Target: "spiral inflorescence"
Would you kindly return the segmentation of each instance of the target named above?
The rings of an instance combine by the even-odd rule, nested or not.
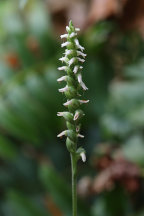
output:
[[[80,127],[81,129],[80,119],[84,116],[84,112],[80,109],[80,105],[89,102],[89,100],[81,100],[80,90],[86,90],[88,89],[82,80],[82,75],[81,73],[83,68],[81,64],[85,61],[86,54],[84,54],[84,47],[81,46],[77,38],[77,32],[81,30],[80,29],[73,26],[72,21],[70,21],[68,26],[66,28],[67,34],[61,35],[61,39],[67,39],[65,40],[67,41],[62,43],[61,47],[66,47],[63,58],[58,59],[64,63],[64,66],[58,68],[61,72],[61,70],[66,72],[66,75],[65,75],[61,77],[56,81],[60,82],[65,81],[67,85],[63,88],[59,89],[59,93],[60,92],[64,93],[67,99],[67,100],[63,105],[67,107],[69,111],[59,112],[58,112],[57,116],[63,116],[66,121],[67,129],[59,134],[58,137],[66,136],[67,137],[66,141],[66,145],[69,152],[73,154],[75,154],[76,152],[78,159],[80,156],[84,162],[86,160],[85,151],[85,150],[81,147],[77,149],[77,143],[78,137],[83,138],[84,136],[80,134]]]

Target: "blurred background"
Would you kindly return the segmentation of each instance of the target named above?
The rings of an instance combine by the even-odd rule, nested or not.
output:
[[[63,119],[57,117],[56,112],[65,110],[62,104],[66,99],[58,92],[59,85],[55,80],[62,75],[57,69],[60,65],[58,60],[62,55],[63,51],[60,47],[60,34],[64,33],[69,20],[72,19],[75,26],[81,28],[79,39],[86,50],[87,56],[83,72],[84,80],[89,89],[84,95],[84,99],[90,99],[90,104],[83,106],[86,114],[82,124],[82,133],[86,138],[80,142],[87,151],[87,163],[79,162],[78,178],[79,216],[144,216],[144,82],[144,0],[138,0],[51,0],[0,0],[0,216],[71,216],[71,170],[69,154],[66,149],[65,139],[58,140],[57,134],[65,128],[65,123]]]

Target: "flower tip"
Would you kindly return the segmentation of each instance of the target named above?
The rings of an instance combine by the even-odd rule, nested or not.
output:
[[[80,155],[82,159],[83,162],[86,162],[86,156],[85,152],[82,152]]]
[[[84,138],[84,135],[80,134],[78,134],[78,137],[83,138]]]
[[[66,135],[66,131],[62,131],[61,133],[56,136],[59,137],[60,137],[60,138]]]

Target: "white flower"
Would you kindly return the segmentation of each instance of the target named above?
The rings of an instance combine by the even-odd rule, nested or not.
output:
[[[59,93],[60,91],[62,93],[67,91],[68,90],[68,86],[64,86],[66,87],[59,89]]]
[[[72,54],[73,50],[70,50],[66,49],[65,54],[66,56],[70,54]]]
[[[83,162],[86,162],[86,156],[85,152],[81,152],[80,155],[82,159]]]
[[[69,37],[68,36],[68,34],[64,34],[60,36],[61,39]]]
[[[77,65],[75,66],[74,67],[73,72],[76,74],[78,71],[79,66]]]
[[[67,66],[61,66],[63,67],[58,67],[58,70],[62,71],[61,70],[67,71],[65,70],[67,70]]]
[[[59,134],[58,133],[57,137],[61,137],[65,136],[67,131],[65,131],[67,130],[63,131]]]
[[[71,104],[72,103],[72,99],[68,101],[63,104],[65,106],[67,106]]]
[[[57,116],[63,116],[63,113],[65,112],[59,112],[58,111]]]
[[[63,62],[66,62],[67,60],[67,58],[65,57],[61,57],[59,60]]]
[[[80,51],[77,51],[77,55],[80,56],[84,57],[85,59],[86,56],[87,55]]]
[[[82,104],[88,103],[90,101],[88,100],[80,100],[78,101]]]
[[[71,66],[76,60],[76,58],[74,57],[70,59],[69,62],[69,66]]]
[[[67,46],[71,44],[70,42],[65,42],[61,44],[61,47],[63,47]]]
[[[85,62],[85,60],[78,57],[77,56],[78,61],[83,62],[81,63]]]
[[[76,121],[79,117],[79,112],[77,110],[74,116],[74,119],[72,120]]]
[[[77,33],[73,32],[70,34],[70,38],[77,36]]]
[[[82,51],[84,50],[84,46],[83,48],[79,43],[78,39],[76,39],[74,40],[77,47],[79,49]]]
[[[66,30],[67,32],[71,30],[70,29],[69,26],[66,26]]]
[[[75,31],[80,31],[80,28],[75,28]]]
[[[58,82],[65,81],[66,81],[67,76],[63,76],[57,79]]]
[[[84,138],[84,135],[78,134],[77,136],[81,138]]]
[[[80,74],[78,74],[78,81],[81,86],[84,90],[88,90],[88,89],[82,80],[82,75]]]

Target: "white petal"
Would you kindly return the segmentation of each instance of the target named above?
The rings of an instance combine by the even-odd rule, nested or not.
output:
[[[75,28],[75,31],[80,31],[80,28]]]
[[[85,59],[86,56],[87,55],[80,51],[77,51],[77,55],[80,56],[84,57]]]
[[[70,30],[69,26],[66,26],[67,33],[69,30],[70,32]]]
[[[70,35],[70,38],[77,36],[77,33],[72,32]]]
[[[72,54],[73,50],[66,50],[65,53],[66,56],[70,54]]]
[[[65,66],[61,66],[63,67],[58,67],[58,70],[62,71],[60,70],[62,70],[66,71],[67,69],[67,67]]]
[[[63,62],[66,62],[66,57],[61,57],[59,60]]]
[[[78,39],[76,39],[74,40],[77,47],[79,49],[82,51],[84,50],[84,46],[83,48],[79,43]]]
[[[81,69],[83,69],[83,66],[78,67]]]
[[[82,81],[82,75],[80,74],[78,74],[78,82],[81,83]]]
[[[66,106],[70,105],[72,102],[72,100],[70,100],[66,102],[62,105]]]
[[[59,93],[60,91],[62,93],[67,91],[68,90],[68,86],[64,86],[66,87],[59,89]]]
[[[88,90],[88,89],[82,80],[82,75],[80,73],[78,76],[78,81],[81,86],[84,90]]]
[[[73,58],[69,60],[69,66],[71,66],[76,60],[76,58],[74,56]]]
[[[70,42],[65,42],[61,44],[61,47],[63,47],[67,46],[71,44]]]
[[[59,134],[58,133],[57,137],[62,137],[66,135],[66,131],[67,130],[63,131]]]
[[[78,61],[83,62],[81,63],[85,62],[85,60],[78,57],[77,56]]]
[[[88,89],[84,82],[81,82],[81,86],[84,90],[88,90]]]
[[[69,37],[68,36],[68,34],[64,34],[60,36],[61,39]]]
[[[84,104],[89,102],[89,100],[79,100],[79,101],[82,105],[84,102]]]
[[[59,112],[58,111],[57,116],[63,116],[63,112]]]
[[[58,82],[65,81],[66,81],[67,76],[63,76],[57,79]]]
[[[79,66],[76,65],[73,70],[74,73],[76,74],[78,71]]]
[[[78,134],[77,136],[81,138],[84,138],[84,135]]]
[[[86,155],[83,151],[80,155],[82,159],[83,162],[86,162]]]
[[[80,128],[78,125],[76,128],[76,132],[79,132]]]

